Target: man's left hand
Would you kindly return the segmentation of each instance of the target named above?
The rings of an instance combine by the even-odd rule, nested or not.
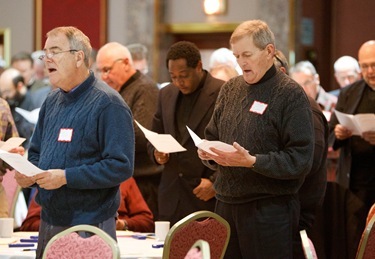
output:
[[[35,182],[42,188],[49,190],[57,189],[66,184],[67,184],[66,178],[65,175],[65,171],[60,169],[52,169],[45,172],[35,175],[34,178]]]
[[[208,201],[209,200],[215,196],[215,190],[214,190],[212,182],[210,180],[203,178],[202,178],[200,183],[193,191],[193,192],[196,196],[198,198],[204,201]]]

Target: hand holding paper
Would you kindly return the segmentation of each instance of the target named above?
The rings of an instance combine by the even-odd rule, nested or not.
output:
[[[216,156],[218,155],[209,149],[212,147],[215,148],[224,152],[235,152],[237,151],[233,146],[223,142],[219,141],[213,141],[203,140],[197,135],[187,126],[186,126],[190,135],[192,138],[194,142],[195,146],[205,151],[206,152]]]
[[[375,131],[375,114],[371,113],[361,114],[355,114],[355,115],[343,113],[336,110],[335,109],[335,114],[340,124],[347,128],[347,129],[351,130],[353,135],[357,135],[361,136],[364,132],[373,131]]]
[[[9,139],[5,142],[1,141],[0,144],[0,158],[13,168],[22,174],[26,175],[27,176],[31,176],[41,172],[43,171],[31,163],[23,156],[19,154],[15,153],[11,153],[7,152],[9,151],[20,146],[25,140],[25,138],[22,138],[14,137]]]
[[[0,151],[0,158],[13,168],[22,174],[28,176],[32,176],[42,172],[44,171],[40,169],[28,161],[25,157],[15,153],[11,153],[1,150]]]
[[[174,139],[172,135],[168,134],[159,134],[151,131],[145,128],[139,123],[135,120],[136,123],[145,135],[145,136],[156,149],[160,152],[166,153],[170,153],[186,151],[187,150],[183,147]]]
[[[11,150],[20,146],[26,139],[24,138],[17,137],[14,137],[10,138],[6,141],[0,141],[0,148],[1,150],[9,152]]]

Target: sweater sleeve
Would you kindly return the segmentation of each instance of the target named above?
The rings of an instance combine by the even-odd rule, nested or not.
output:
[[[35,202],[35,196],[37,193],[36,191],[33,197],[29,206],[27,215],[20,228],[20,231],[39,231],[40,220],[41,216],[41,206]]]
[[[127,221],[128,229],[132,231],[141,232],[154,232],[153,215],[143,198],[143,197],[133,177],[131,177],[120,185],[121,197],[121,201],[120,206],[118,211],[120,219],[124,219]]]

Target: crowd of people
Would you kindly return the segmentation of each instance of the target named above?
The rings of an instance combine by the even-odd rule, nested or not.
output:
[[[375,113],[375,40],[366,41],[359,49],[358,60],[349,56],[340,57],[334,64],[335,77],[340,88],[333,92],[326,92],[320,84],[318,70],[310,61],[304,59],[290,67],[284,54],[276,48],[275,36],[267,24],[260,20],[250,20],[242,23],[235,29],[229,40],[231,49],[221,48],[213,52],[206,71],[198,47],[190,41],[179,41],[171,45],[166,54],[166,64],[171,80],[162,87],[149,76],[146,47],[140,44],[123,45],[117,42],[109,42],[97,50],[92,49],[89,38],[77,28],[68,26],[55,28],[48,32],[43,51],[32,53],[20,52],[12,58],[11,65],[0,74],[0,136],[3,141],[16,136],[27,138],[22,146],[10,151],[24,155],[26,151],[28,160],[44,172],[29,177],[3,163],[0,167],[0,181],[7,172],[13,170],[18,184],[22,187],[27,207],[27,216],[19,226],[20,231],[39,231],[37,258],[41,258],[47,243],[56,234],[74,225],[87,224],[99,227],[116,240],[116,230],[129,230],[139,232],[153,232],[155,220],[170,221],[171,226],[191,213],[200,210],[214,211],[227,220],[232,230],[225,258],[304,258],[298,231],[313,228],[316,215],[324,200],[330,152],[337,150],[337,182],[355,194],[369,211],[375,200],[375,129],[355,136],[348,126],[338,120],[334,110],[349,114]],[[149,142],[136,122],[156,133],[169,134],[185,148],[185,152],[161,153]],[[201,138],[210,141],[219,141],[232,145],[235,151],[227,152],[213,146],[210,153],[197,148],[188,131],[187,126]],[[9,213],[4,187],[0,184],[0,217],[7,217]],[[37,108],[40,114],[36,123],[19,113],[19,109],[31,112]]]

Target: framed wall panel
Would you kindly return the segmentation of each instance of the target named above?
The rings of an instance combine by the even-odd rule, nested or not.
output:
[[[92,47],[97,49],[106,43],[107,37],[107,0],[66,0],[62,1],[50,0],[35,0],[35,49],[42,49],[44,45],[46,33],[52,29],[59,26],[72,26],[76,27],[85,33],[90,39]]]
[[[6,61],[5,62],[5,64],[0,64],[0,68],[2,66],[6,67],[9,66],[10,62],[11,51],[10,46],[11,46],[10,33],[10,29],[8,28],[0,28],[0,62]]]

